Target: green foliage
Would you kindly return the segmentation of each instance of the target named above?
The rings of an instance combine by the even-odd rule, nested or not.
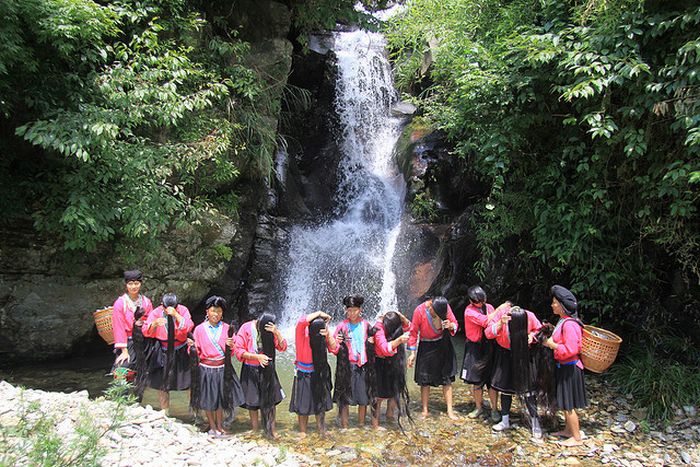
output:
[[[216,244],[213,248],[217,256],[224,260],[228,262],[232,259],[233,255],[233,250],[230,246],[223,244]]]
[[[174,228],[200,223],[201,217],[216,210],[219,195],[227,197],[227,212],[236,212],[235,196],[228,192],[244,166],[253,175],[267,175],[275,145],[273,104],[262,106],[266,89],[255,70],[242,64],[249,47],[230,30],[223,36],[214,35],[210,26],[187,0],[121,0],[102,5],[89,0],[9,0],[0,4],[4,20],[0,28],[0,38],[7,46],[0,53],[0,139],[9,150],[0,161],[0,191],[5,212],[12,216],[31,216],[37,230],[62,237],[66,248],[91,251],[108,241],[154,246],[161,235]],[[27,143],[11,138],[12,132]]]
[[[621,392],[633,395],[635,404],[639,407],[647,409],[647,417],[651,420],[668,420],[674,416],[675,409],[683,406],[696,404],[700,397],[700,367],[697,360],[695,364],[685,364],[670,356],[661,354],[651,345],[640,345],[632,351],[628,357],[622,362],[617,363],[611,370],[611,380],[620,388]]]
[[[422,191],[415,195],[411,203],[411,212],[414,218],[420,221],[427,222],[432,222],[436,220],[438,215],[436,201],[430,197],[428,193]]]
[[[406,90],[423,89],[417,100],[427,119],[449,136],[466,171],[492,186],[489,195],[480,202],[473,221],[483,256],[477,267],[483,276],[508,237],[517,238],[521,257],[531,259],[534,269],[568,282],[584,299],[583,305],[617,321],[642,309],[650,311],[648,296],[658,296],[660,285],[678,272],[687,286],[699,280],[700,231],[698,218],[700,167],[700,60],[698,30],[700,10],[694,2],[648,2],[625,0],[598,2],[525,1],[412,0],[404,13],[391,22],[387,33],[399,80]],[[432,64],[426,70],[424,57],[430,57]]]
[[[307,46],[307,33],[334,29],[337,23],[356,25],[369,29],[377,28],[377,21],[369,14],[363,11],[358,11],[354,7],[357,1],[353,0],[307,0],[294,2],[293,11],[294,25],[298,34],[297,40],[303,45]],[[385,8],[386,0],[375,1],[371,0],[363,0],[359,3],[369,10]]]
[[[112,430],[116,430],[124,420],[124,405],[134,402],[133,396],[125,396],[123,383],[114,382],[106,392],[112,395],[112,399],[115,403],[105,426],[85,407],[80,408],[75,424],[71,424],[73,430],[68,434],[62,430],[60,420],[69,420],[66,413],[60,414],[64,417],[59,419],[57,414],[52,412],[48,413],[42,409],[39,402],[26,400],[21,395],[17,410],[17,423],[0,426],[0,465],[25,465],[53,467],[70,466],[99,466],[106,449],[98,445],[99,440]]]

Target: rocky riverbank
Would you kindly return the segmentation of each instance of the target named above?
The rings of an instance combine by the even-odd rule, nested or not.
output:
[[[0,400],[4,401],[0,409],[0,465],[99,465],[120,466],[165,465],[172,467],[205,465],[210,466],[240,465],[275,466],[293,466],[310,463],[306,457],[289,452],[286,448],[270,444],[262,438],[251,442],[234,435],[217,438],[201,432],[196,427],[165,416],[164,412],[154,410],[149,406],[127,405],[105,399],[89,400],[87,390],[68,394],[29,389],[20,389],[4,381],[0,381]]]
[[[479,465],[563,465],[640,467],[670,465],[689,465],[700,467],[700,419],[695,406],[680,407],[675,417],[666,425],[648,423],[643,410],[635,409],[631,398],[613,390],[603,376],[588,375],[586,380],[590,406],[580,413],[581,427],[585,434],[584,445],[576,448],[563,448],[556,444],[556,438],[548,435],[542,442],[532,442],[529,430],[522,424],[522,410],[516,402],[512,419],[514,428],[507,433],[494,433],[486,420],[469,420],[464,415],[473,409],[469,387],[459,382],[454,384],[455,408],[462,418],[455,422],[444,416],[445,407],[440,392],[432,390],[430,405],[431,415],[428,419],[420,419],[419,394],[411,383],[411,409],[414,415],[414,423],[401,419],[406,432],[402,433],[394,421],[381,421],[386,430],[377,431],[356,425],[356,410],[351,411],[351,428],[343,430],[338,429],[336,410],[327,413],[328,435],[320,439],[312,421],[308,438],[299,440],[295,416],[289,413],[285,402],[278,407],[278,428],[281,438],[273,443],[266,441],[260,432],[249,431],[247,413],[238,414],[231,428],[236,434],[221,439],[204,434],[195,426],[165,416],[162,412],[134,405],[120,407],[117,403],[100,398],[90,401],[85,391],[70,394],[19,389],[6,382],[0,382],[0,397],[7,402],[0,407],[0,465],[31,465],[32,444],[45,447],[51,433],[63,438],[63,446],[74,446],[62,454],[64,458],[80,450],[79,433],[101,434],[90,447],[93,453],[97,447],[103,451],[99,464],[114,466],[155,465],[183,466],[198,465]],[[559,413],[556,419],[544,420],[549,434],[562,426]],[[185,413],[187,409],[183,398],[174,398],[176,413]],[[41,419],[48,420],[50,428],[26,430]],[[120,410],[123,418],[115,428],[110,428]]]

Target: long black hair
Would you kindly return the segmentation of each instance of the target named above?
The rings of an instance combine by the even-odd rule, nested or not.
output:
[[[517,393],[522,393],[528,391],[531,385],[530,356],[529,354],[528,335],[528,313],[520,307],[516,306],[510,309],[511,319],[508,324],[510,343],[511,371],[513,382],[513,386]]]
[[[144,318],[145,310],[139,305],[134,312],[134,324],[132,330],[132,341],[135,353],[135,366],[136,376],[134,382],[134,391],[138,401],[141,401],[146,387],[148,376],[148,370],[146,360],[147,342],[142,330],[142,324],[135,324]]]
[[[311,374],[311,387],[315,413],[322,414],[325,410],[326,394],[329,394],[332,387],[330,367],[327,360],[327,354],[326,337],[320,334],[321,330],[326,329],[326,323],[323,318],[318,317],[309,323],[309,341],[311,349],[314,370]]]
[[[173,370],[174,366],[175,344],[175,320],[173,316],[167,314],[167,345],[166,358],[163,378],[161,382],[161,390],[166,391],[175,385],[173,380],[175,376]],[[175,293],[166,293],[162,298],[162,304],[164,308],[173,307],[177,307],[179,301]]]
[[[260,405],[263,425],[267,435],[271,437],[275,405],[275,393],[274,395],[276,372],[275,366],[276,350],[274,340],[274,334],[266,330],[265,326],[270,323],[275,323],[275,316],[267,312],[265,312],[257,318],[258,351],[268,356],[270,360],[265,367],[260,369]]]
[[[484,290],[479,286],[473,286],[469,288],[467,295],[469,299],[475,306],[479,304],[478,308],[479,308],[482,314],[487,315],[487,309],[486,304],[487,296]]]
[[[538,405],[542,406],[548,414],[554,414],[556,411],[556,391],[555,368],[555,361],[552,349],[541,344],[553,334],[554,326],[545,321],[539,331],[534,335],[535,343],[530,347],[532,366],[532,370],[534,374],[535,386],[537,394]]]
[[[201,395],[200,379],[199,356],[196,347],[194,345],[188,349],[191,375],[190,396],[190,407],[196,415],[196,410],[202,408],[200,407]],[[194,341],[194,336],[192,332],[188,332],[187,338]]]
[[[448,300],[444,297],[440,296],[436,296],[431,301],[431,305],[433,310],[438,316],[442,320],[448,319],[447,318],[448,304]]]
[[[369,403],[374,417],[376,409],[376,401],[377,383],[375,363],[376,361],[376,355],[374,342],[369,340],[375,336],[377,329],[373,326],[367,330],[367,338],[365,342],[365,346],[367,361],[364,367],[365,371],[364,375]]]
[[[352,296],[347,296],[343,298],[343,305],[347,308],[355,307],[359,308],[363,305],[364,301],[364,297],[363,297],[359,295],[356,295]]]
[[[339,349],[337,354],[334,391],[333,396],[333,400],[339,407],[349,405],[351,398],[351,366],[349,358],[349,352],[347,344],[348,334],[342,329],[339,334],[344,339],[339,345]]]
[[[393,356],[386,358],[388,365],[386,366],[388,373],[387,378],[391,385],[391,394],[397,406],[398,423],[400,430],[404,431],[401,421],[401,415],[407,416],[412,425],[413,421],[409,408],[410,398],[406,382],[405,349],[405,345],[401,344],[397,349],[397,353]],[[403,334],[402,321],[401,316],[395,312],[388,312],[384,316],[382,320],[387,341],[390,342],[398,338]]]

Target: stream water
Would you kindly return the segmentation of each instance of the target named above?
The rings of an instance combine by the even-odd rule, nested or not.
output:
[[[389,63],[385,56],[383,36],[356,30],[334,35],[338,72],[336,107],[342,130],[340,137],[342,156],[339,169],[339,184],[335,197],[335,206],[321,225],[294,227],[290,235],[289,254],[280,260],[279,270],[284,270],[279,292],[283,305],[278,324],[292,344],[293,326],[300,314],[322,309],[334,315],[336,324],[343,316],[340,301],[345,294],[361,294],[366,298],[365,314],[371,321],[376,314],[396,308],[395,281],[391,266],[402,215],[405,183],[392,158],[395,145],[401,129],[401,121],[391,116],[391,108],[397,101]],[[452,421],[444,416],[445,408],[441,391],[433,388],[430,406],[433,414],[428,420],[420,420],[419,389],[413,382],[413,372],[409,369],[408,374],[415,423],[404,435],[394,421],[382,422],[389,430],[377,432],[368,427],[357,427],[357,415],[351,411],[351,428],[339,431],[334,410],[328,415],[329,434],[322,440],[310,422],[310,437],[299,443],[295,415],[288,412],[288,398],[278,406],[277,421],[282,443],[323,463],[426,464],[450,463],[492,465],[511,463],[513,440],[529,435],[523,428],[515,436],[493,435],[487,421]],[[112,354],[105,347],[105,352],[90,358],[74,359],[58,364],[22,367],[0,372],[0,377],[13,383],[41,389],[64,391],[87,390],[93,398],[99,396],[111,380],[105,374],[112,361]],[[286,393],[291,394],[293,374],[294,348],[291,344],[287,352],[279,354],[277,365],[279,376]],[[457,381],[454,395],[456,411],[466,413],[473,408],[469,387]],[[172,393],[171,415],[192,422],[186,393]],[[247,412],[239,412],[230,430],[252,438],[259,438],[261,433],[250,433]],[[147,390],[143,403],[158,407],[155,391]],[[463,339],[455,338],[455,346],[461,354]]]

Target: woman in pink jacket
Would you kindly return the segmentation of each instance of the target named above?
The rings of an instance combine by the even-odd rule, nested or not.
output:
[[[582,444],[578,417],[575,409],[585,408],[588,404],[586,394],[582,364],[580,358],[582,346],[582,325],[577,312],[578,306],[576,298],[569,290],[559,285],[554,285],[551,290],[552,294],[552,310],[560,318],[551,337],[542,344],[553,350],[556,363],[555,377],[557,406],[564,411],[565,429],[554,434],[568,439],[559,443],[565,446],[577,446]]]

